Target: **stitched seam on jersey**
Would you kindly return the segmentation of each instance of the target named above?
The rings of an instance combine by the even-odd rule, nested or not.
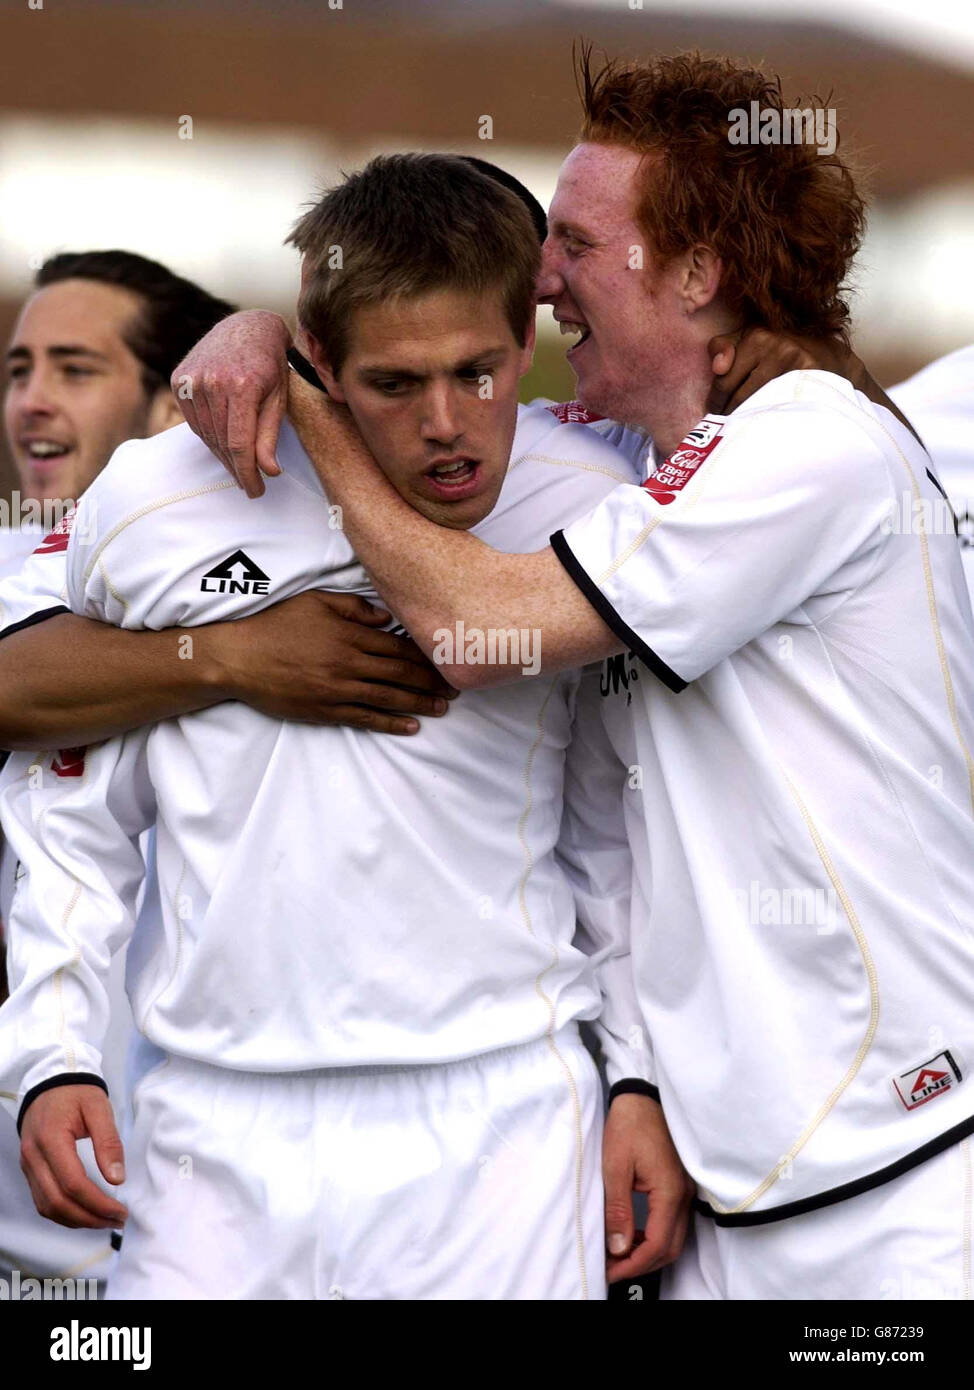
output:
[[[509,465],[508,473],[512,472],[517,466],[526,461],[535,461],[557,466],[573,468],[579,470],[603,475],[621,483],[632,484],[632,475],[626,475],[600,465],[588,463],[581,460],[551,456],[539,452],[529,451],[519,457]]]
[[[960,1145],[963,1168],[963,1187],[962,1258],[963,1300],[970,1300],[972,1296],[971,1289],[971,1237],[972,1215],[972,1181],[970,1139],[966,1137]]]
[[[98,566],[106,589],[109,594],[121,607],[123,611],[123,623],[128,614],[128,603],[116,590],[111,580],[104,563],[103,557],[100,555],[98,561]]]
[[[172,905],[176,922],[176,944],[173,965],[169,977],[152,998],[144,1009],[139,1027],[141,1032],[145,1033],[148,1017],[164,995],[174,983],[180,966],[183,944],[183,933],[182,920],[178,900],[188,865],[184,855],[180,873],[172,897]]]
[[[229,479],[224,482],[207,485],[168,496],[146,504],[129,515],[111,529],[98,546],[83,574],[82,587],[86,586],[94,567],[109,544],[128,527],[151,513],[184,500],[188,500],[206,495],[213,492],[237,487],[235,480]]]
[[[111,1256],[112,1246],[109,1242],[87,1257],[59,1274],[50,1277],[63,1279],[76,1277],[92,1266]]]
[[[974,812],[974,762],[959,723],[952,677],[941,630],[928,543],[921,507],[914,509],[918,522],[918,533],[928,610],[943,681],[949,717],[967,769],[972,810]],[[899,457],[907,473],[914,503],[923,501],[913,468],[897,441],[882,422],[878,418],[875,422]],[[829,390],[841,397],[834,387],[828,386]],[[859,426],[869,435],[864,425]]]
[[[869,1024],[851,1065],[787,1154],[780,1159],[772,1171],[751,1193],[735,1206],[727,1207],[707,1197],[715,1210],[727,1214],[745,1211],[777,1182],[782,1174],[824,1121],[858,1073],[873,1043],[878,1026],[880,1013],[878,983],[875,967],[866,938],[853,906],[833,864],[828,850],[797,789],[785,772],[785,780],[811,836],[816,850],[843,908],[860,951],[869,984],[870,1004]]]
[[[545,1041],[565,1076],[569,1090],[573,1119],[575,1159],[574,1164],[574,1218],[576,1245],[583,1299],[588,1300],[588,1285],[585,1261],[584,1231],[582,1212],[582,1188],[584,1144],[581,1119],[581,1109],[575,1080],[569,1065],[554,1041],[555,1011],[554,1004],[545,992],[542,983],[545,975],[557,966],[560,958],[556,942],[551,944],[552,960],[535,978],[534,987],[548,1014]],[[537,734],[527,754],[524,773],[526,799],[524,809],[518,823],[517,832],[525,863],[518,887],[519,908],[523,923],[531,937],[537,940],[527,903],[525,890],[534,866],[533,856],[525,835],[525,829],[533,804],[531,775],[534,759],[544,737],[544,721],[547,707],[558,682],[557,676],[550,684],[537,716]]]

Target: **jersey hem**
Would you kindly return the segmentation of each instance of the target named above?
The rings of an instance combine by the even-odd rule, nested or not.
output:
[[[639,1078],[625,1078],[616,1082],[610,1087],[608,1099],[609,1106],[617,1096],[625,1094],[639,1094],[660,1103],[660,1095],[659,1088],[654,1084]]]
[[[574,555],[562,531],[558,531],[550,537],[550,545],[557,558],[585,598],[620,640],[624,641],[649,670],[674,693],[681,693],[689,683],[680,677],[659,657],[637,633],[628,626]]]
[[[58,605],[34,613],[27,617],[0,630],[0,640],[35,624],[61,614],[67,614],[72,611],[66,606]]]
[[[716,1211],[706,1200],[696,1197],[692,1205],[698,1213],[713,1219],[716,1225],[726,1227],[748,1227],[772,1223],[824,1208],[863,1194],[899,1177],[974,1133],[974,1115],[909,1154],[873,1173],[814,1195],[762,1211],[724,1212]]]

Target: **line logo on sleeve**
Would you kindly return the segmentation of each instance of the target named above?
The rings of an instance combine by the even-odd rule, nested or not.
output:
[[[928,1061],[893,1079],[893,1086],[905,1109],[912,1110],[952,1090],[962,1079],[961,1071],[950,1051],[945,1050]]]
[[[708,415],[686,435],[677,448],[654,472],[641,486],[662,505],[670,504],[691,479],[699,467],[709,456],[720,441],[725,421],[721,418]]]
[[[266,595],[269,590],[269,577],[240,549],[202,576],[201,592],[237,595]]]

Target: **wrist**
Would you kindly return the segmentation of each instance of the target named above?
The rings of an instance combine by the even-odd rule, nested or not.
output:
[[[653,1084],[641,1078],[624,1078],[613,1084],[610,1088],[608,1100],[610,1106],[618,1099],[624,1096],[633,1096],[646,1098],[660,1105],[660,1096],[658,1088]]]
[[[219,622],[206,625],[196,630],[192,635],[197,649],[194,654],[196,684],[204,690],[209,697],[207,703],[215,704],[227,700],[245,700],[247,687],[245,667],[240,659],[240,634],[236,630],[245,619],[234,622]]]

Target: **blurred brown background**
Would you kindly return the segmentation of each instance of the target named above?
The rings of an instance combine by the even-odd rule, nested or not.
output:
[[[886,385],[974,336],[974,19],[953,34],[936,2],[910,20],[901,4],[850,0],[846,6],[775,4],[760,22],[730,0],[676,7],[632,0],[428,0],[408,4],[387,0],[210,0],[47,0],[39,10],[8,2],[2,18],[3,84],[0,94],[0,332],[6,341],[33,270],[53,250],[119,245],[151,255],[239,302],[291,311],[296,280],[292,255],[279,246],[298,207],[336,173],[384,148],[441,148],[479,154],[513,169],[546,203],[578,120],[570,60],[572,40],[582,34],[615,55],[699,48],[759,62],[782,74],[786,95],[836,107],[843,146],[866,171],[875,211],[858,278],[856,344]],[[571,395],[571,382],[557,338],[544,334],[527,394]],[[0,495],[14,486],[5,452],[0,459]],[[485,114],[493,121],[493,140],[478,138]]]

